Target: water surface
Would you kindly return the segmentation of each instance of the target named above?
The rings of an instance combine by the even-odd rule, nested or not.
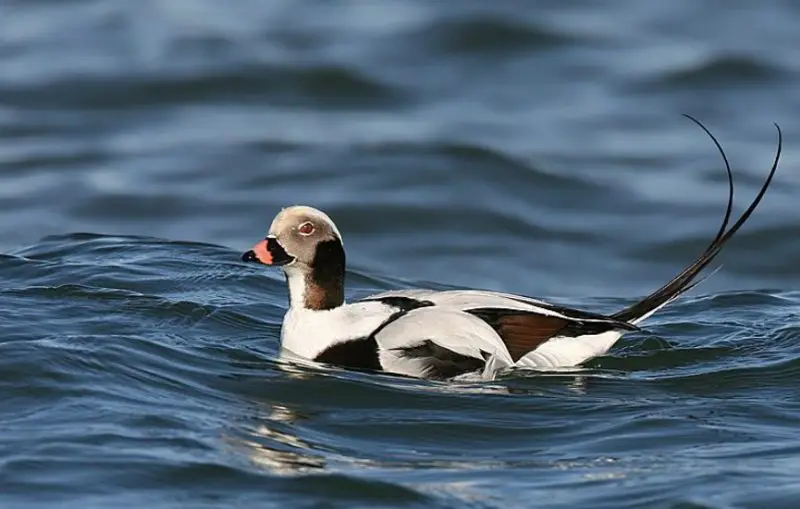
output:
[[[85,508],[288,507],[672,507],[793,507],[799,496],[800,376],[798,190],[800,7],[789,1],[566,2],[278,1],[127,2],[120,0],[0,1],[0,488],[0,506]],[[488,383],[437,383],[284,364],[277,359],[279,327],[288,302],[281,273],[239,262],[239,254],[263,236],[279,207],[302,202],[329,211],[343,233],[348,253],[348,297],[412,286],[487,288],[542,297],[596,311],[615,311],[659,286],[700,253],[721,221],[726,197],[725,175],[712,143],[679,113],[695,114],[719,136],[733,163],[741,211],[765,177],[775,150],[774,121],[782,124],[786,142],[781,169],[762,206],[721,256],[722,270],[687,297],[649,320],[647,331],[628,335],[608,354],[571,373],[519,373]]]

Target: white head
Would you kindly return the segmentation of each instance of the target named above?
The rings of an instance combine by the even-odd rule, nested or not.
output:
[[[323,212],[308,206],[292,206],[281,210],[272,223],[267,237],[241,256],[243,261],[258,262],[269,265],[282,267],[289,283],[290,299],[291,305],[318,310],[331,309],[342,305],[344,300],[345,254],[341,236],[333,221]]]

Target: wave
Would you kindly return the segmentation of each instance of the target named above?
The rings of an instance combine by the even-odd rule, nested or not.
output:
[[[440,19],[432,22],[426,26],[403,36],[424,45],[426,51],[434,53],[444,57],[461,54],[493,56],[561,47],[578,41],[574,35],[558,32],[550,27],[538,26],[532,23],[526,23],[518,19],[504,18],[489,14],[479,16],[469,16],[458,19]]]
[[[657,90],[710,88],[740,86],[749,86],[755,84],[765,84],[788,77],[787,71],[780,65],[771,63],[763,58],[758,58],[742,55],[715,55],[702,62],[696,63],[683,68],[663,71],[638,86],[651,91]]]
[[[149,108],[167,105],[173,107],[189,104],[244,104],[267,101],[275,105],[302,105],[328,109],[387,108],[405,104],[408,99],[402,91],[356,68],[341,65],[325,64],[312,65],[246,64],[227,68],[168,74],[161,72],[157,74],[136,73],[80,76],[55,78],[48,81],[17,85],[7,84],[0,86],[0,95],[5,105],[36,110],[136,110],[145,106]]]

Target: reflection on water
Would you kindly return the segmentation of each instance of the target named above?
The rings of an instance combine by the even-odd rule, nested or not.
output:
[[[304,418],[287,407],[279,405],[273,405],[266,411],[266,415],[246,436],[226,437],[227,442],[245,456],[253,463],[275,475],[297,475],[307,473],[314,470],[325,470],[328,463],[322,454],[315,453],[312,446],[292,433],[293,425]]]

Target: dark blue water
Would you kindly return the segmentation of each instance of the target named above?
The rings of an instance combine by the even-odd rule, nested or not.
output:
[[[556,2],[272,1],[4,0],[0,10],[0,508],[500,507],[689,508],[794,507],[800,496],[800,327],[799,211],[800,7],[793,1]],[[288,300],[281,273],[239,262],[239,254],[263,236],[279,207],[303,202],[334,216],[348,247],[348,295],[415,286],[485,288],[538,296],[596,311],[614,311],[658,287],[699,254],[723,217],[726,193],[725,174],[712,143],[679,113],[695,114],[718,135],[733,162],[740,211],[766,176],[775,148],[774,120],[785,129],[784,158],[766,200],[721,256],[722,271],[647,323],[647,331],[628,335],[607,355],[570,374],[519,373],[488,383],[438,383],[292,366],[277,360],[278,333]]]

